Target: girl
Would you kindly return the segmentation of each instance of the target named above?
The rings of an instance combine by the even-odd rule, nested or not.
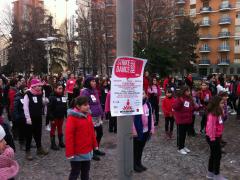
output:
[[[16,123],[18,127],[18,133],[20,148],[20,150],[23,150],[25,145],[25,140],[26,134],[25,136],[26,128],[25,130],[26,125],[26,121],[24,113],[23,104],[23,102],[24,96],[27,90],[27,87],[25,85],[21,85],[19,88],[19,92],[16,95],[14,99],[14,116]]]
[[[220,142],[224,127],[223,126],[223,120],[222,116],[223,114],[224,102],[221,97],[217,96],[211,100],[211,101],[208,106],[208,114],[206,128],[206,139],[209,145],[210,149],[210,156],[209,160],[207,178],[217,180],[227,180],[221,174],[220,176],[220,172],[221,150],[221,146]]]
[[[81,173],[81,180],[89,180],[90,162],[93,155],[93,150],[98,148],[94,130],[94,126],[93,124],[91,115],[89,113],[90,108],[88,101],[89,101],[87,97],[79,97],[75,99],[75,103],[74,108],[68,111],[68,116],[66,124],[66,158],[70,159],[71,167],[71,172],[69,176],[69,180],[77,180],[80,173]]]
[[[194,104],[193,100],[191,96],[190,88],[187,86],[183,86],[181,89],[180,93],[178,94],[178,98],[174,101],[173,108],[174,112],[174,116],[176,120],[177,128],[177,140],[178,152],[183,155],[185,155],[191,151],[185,146],[185,144],[186,134],[192,121],[192,117],[195,107],[194,109]]]
[[[158,85],[157,82],[157,78],[153,78],[151,82],[150,81],[150,86],[148,88],[148,93],[149,101],[152,107],[155,114],[155,121],[154,125],[157,126],[158,126],[159,118],[159,97],[161,94],[161,90]]]
[[[65,145],[63,141],[63,135],[62,128],[64,120],[64,116],[65,118],[67,114],[67,101],[66,97],[63,96],[64,91],[63,90],[63,86],[60,84],[59,84],[54,87],[54,94],[50,96],[49,100],[48,109],[48,116],[51,122],[51,129],[50,133],[51,141],[51,149],[55,150],[59,150],[59,148],[60,147],[64,149]],[[58,147],[55,142],[55,133],[56,127],[58,132],[59,145],[60,146]]]
[[[96,82],[94,77],[92,76],[90,76],[85,79],[84,86],[86,88],[82,89],[82,90],[80,95],[88,97],[90,108],[92,114],[92,118],[96,133],[97,143],[98,141],[98,146],[99,148],[100,144],[103,134],[103,130],[101,118],[103,113],[97,89],[96,88]],[[95,150],[97,151],[94,151],[93,159],[97,161],[98,161],[101,159],[97,156],[104,156],[105,154],[105,153],[99,150]]]
[[[107,95],[110,89],[108,84],[108,80],[106,79],[104,80],[103,81],[101,87],[101,101],[102,109],[105,109],[105,104]]]
[[[175,100],[173,97],[173,93],[171,89],[167,89],[166,93],[166,97],[163,99],[162,104],[162,108],[165,118],[165,128],[166,138],[168,138],[172,139],[172,134],[174,126],[174,121],[173,112],[172,107],[173,109],[173,104]]]
[[[206,82],[202,82],[201,85],[200,100],[200,101],[203,106],[202,112],[204,113],[202,113],[201,128],[200,133],[203,134],[204,132],[205,127],[207,118],[207,106],[209,102],[212,97],[211,91],[208,88],[208,86]]]
[[[37,154],[40,155],[47,155],[48,153],[47,151],[43,149],[41,141],[42,133],[42,114],[43,108],[42,89],[42,84],[40,80],[36,79],[32,79],[31,82],[30,90],[27,91],[24,97],[23,105],[25,117],[26,119],[26,159],[29,160],[33,160],[33,158],[31,154],[31,144],[32,138],[33,136],[36,143],[37,149]]]
[[[66,86],[66,90],[68,97],[68,103],[70,104],[73,98],[73,92],[74,86],[76,82],[76,80],[74,74],[72,74],[74,73],[70,74],[70,77],[68,81],[67,82]]]
[[[4,130],[0,124],[0,179],[2,180],[6,180],[10,179],[13,180],[13,179],[17,174],[19,170],[19,166],[17,162],[14,159],[14,152],[12,148],[6,145],[6,140],[5,142],[4,138],[6,134]]]
[[[133,139],[134,159],[134,170],[137,172],[141,172],[147,170],[147,168],[142,165],[142,160],[141,162],[142,156],[142,154],[146,143],[150,138],[152,136],[150,135],[154,133],[154,123],[153,119],[152,110],[151,106],[147,99],[147,97],[145,93],[145,91],[143,91],[143,115],[136,115],[134,116],[133,125],[133,135],[134,139]]]
[[[106,98],[105,109],[105,113],[109,115],[106,116],[109,118],[109,132],[112,133],[112,132],[117,133],[117,117],[113,117],[111,116],[110,105],[111,92],[109,91]]]

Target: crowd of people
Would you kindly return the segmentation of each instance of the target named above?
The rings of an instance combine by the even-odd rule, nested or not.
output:
[[[103,120],[109,120],[108,129],[109,133],[117,133],[117,118],[111,115],[110,106],[110,100],[111,96],[110,85],[111,82],[109,78],[89,76],[81,77],[70,73],[67,78],[61,75],[57,76],[35,76],[25,77],[20,75],[8,78],[1,74],[0,83],[0,174],[0,179],[13,179],[17,174],[19,167],[18,163],[14,159],[15,143],[19,143],[20,150],[26,151],[26,160],[30,161],[34,160],[31,150],[34,146],[32,143],[32,137],[35,141],[37,150],[37,155],[42,156],[48,155],[48,149],[42,146],[42,132],[43,120],[46,119],[45,124],[45,129],[49,131],[50,147],[51,151],[57,151],[61,148],[65,148],[66,156],[71,165],[70,180],[77,179],[80,175],[82,180],[89,180],[90,164],[90,160],[100,161],[105,154],[101,146],[101,141],[103,137]],[[182,155],[186,155],[192,151],[185,146],[186,135],[195,137],[198,133],[205,137],[210,149],[210,155],[208,167],[207,178],[217,180],[226,180],[220,173],[220,165],[222,149],[227,143],[223,140],[224,124],[230,114],[240,118],[240,80],[236,75],[229,78],[222,74],[213,74],[199,81],[194,81],[191,74],[180,80],[173,77],[169,76],[162,80],[155,76],[152,76],[146,71],[144,75],[143,84],[143,114],[134,116],[132,126],[134,158],[134,170],[139,173],[148,170],[142,163],[142,156],[146,142],[150,140],[152,135],[158,128],[160,108],[162,110],[165,121],[165,138],[168,140],[174,140],[174,126],[176,123],[177,131],[177,151]],[[201,116],[201,130],[197,132],[195,128],[195,120],[197,116]],[[63,128],[65,118],[66,120],[66,127],[64,133]],[[3,119],[3,113],[7,113],[7,118]],[[58,139],[58,144],[56,141],[56,136]]]

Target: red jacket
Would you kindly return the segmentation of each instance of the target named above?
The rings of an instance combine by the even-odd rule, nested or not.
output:
[[[66,87],[66,91],[67,93],[71,93],[72,95],[73,91],[76,81],[76,79],[69,79],[67,82]]]
[[[224,129],[223,120],[223,119],[220,115],[219,117],[214,115],[211,113],[209,114],[208,114],[206,126],[206,135],[211,139],[209,140],[214,141],[217,137],[221,137]]]
[[[9,102],[9,106],[10,112],[13,112],[14,108],[14,98],[17,92],[17,89],[13,87],[12,86],[9,90],[8,94]]]
[[[190,124],[192,123],[192,119],[193,113],[195,109],[193,100],[189,97],[180,97],[175,100],[173,106],[174,111],[174,115],[176,122],[176,124]]]
[[[162,109],[165,117],[169,117],[169,116],[173,115],[173,106],[175,99],[174,97],[168,98],[169,97],[165,97],[162,102]]]
[[[143,87],[146,94],[147,94],[147,92],[149,85],[149,81],[148,77],[144,76],[143,81]]]
[[[66,138],[66,157],[71,157],[75,155],[86,154],[90,152],[95,148],[98,146],[97,143],[93,124],[91,115],[89,114],[85,115],[81,113],[74,109],[75,110],[69,110],[68,112],[68,116],[66,124],[65,134]]]
[[[210,90],[208,89],[204,90],[201,90],[200,95],[200,100],[202,104],[208,103],[211,98],[212,98],[212,94]]]

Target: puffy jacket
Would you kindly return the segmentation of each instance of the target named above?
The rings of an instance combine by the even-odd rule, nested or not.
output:
[[[174,115],[176,122],[176,124],[191,124],[192,122],[192,116],[195,109],[194,107],[194,103],[191,97],[180,97],[175,100],[173,105]]]
[[[97,143],[93,124],[91,115],[89,114],[86,115],[74,109],[74,110],[70,109],[69,111],[68,109],[68,116],[66,124],[65,134],[66,138],[66,157],[69,157],[68,158],[73,156],[82,154],[86,154],[90,152],[95,148],[97,147]]]
[[[175,98],[171,97],[172,98],[165,97],[162,102],[162,109],[165,117],[170,117],[168,116],[173,115],[173,104],[175,100]]]
[[[217,138],[215,137],[221,137],[224,129],[223,120],[221,116],[218,116],[220,117],[214,115],[210,113],[209,115],[208,113],[206,128],[206,135],[211,139],[209,140],[213,141]]]
[[[19,92],[15,95],[14,102],[14,109],[13,114],[14,112],[14,117],[17,121],[22,120],[26,121],[25,120],[25,116],[23,106],[24,93],[23,95],[21,92]]]
[[[92,115],[92,117],[97,117],[102,116],[103,112],[99,98],[98,91],[94,89],[93,89],[86,88],[81,90],[80,96],[84,96],[88,97],[89,101],[90,108]]]

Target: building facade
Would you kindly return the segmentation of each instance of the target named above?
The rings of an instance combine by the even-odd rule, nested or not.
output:
[[[196,52],[197,50],[198,60],[197,58],[198,73],[203,76],[212,73],[222,73],[230,75],[240,74],[240,0],[176,0],[176,5],[177,9],[176,16],[176,20],[184,16],[191,16],[194,22],[199,24],[199,36],[200,40]]]
[[[0,66],[1,68],[6,65],[7,65],[8,61],[8,51],[9,41],[9,37],[6,35],[0,35]]]

